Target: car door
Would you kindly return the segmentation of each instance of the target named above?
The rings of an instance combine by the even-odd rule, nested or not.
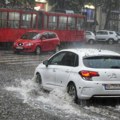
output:
[[[78,57],[75,53],[71,52],[67,52],[63,58],[61,62],[61,66],[57,66],[59,67],[55,68],[56,76],[56,86],[63,87],[64,87],[68,84],[69,80],[70,73],[71,75],[74,71],[76,65],[77,67],[78,63]]]
[[[108,37],[108,32],[106,31],[98,31],[96,34],[96,39],[99,41],[106,41],[107,35]]]
[[[48,32],[44,32],[46,33],[42,34],[41,39],[41,45],[42,51],[47,51],[51,50],[51,42],[49,38],[49,33]]]
[[[52,32],[50,32],[48,33],[48,37],[50,44],[49,49],[51,50],[55,50],[55,49],[58,44],[58,40],[56,34]]]
[[[47,68],[45,69],[47,69],[46,72],[47,75],[45,76],[48,78],[47,76],[49,76],[49,86],[50,84],[52,88],[56,88],[60,87],[59,88],[63,87],[67,84],[68,80],[69,77],[73,68],[74,64],[74,58],[72,58],[74,54],[70,52],[66,51],[67,52],[63,51],[65,52],[61,52],[57,54],[52,58],[49,60],[49,64]]]
[[[43,77],[45,78],[43,78],[45,82],[45,87],[53,89],[56,87],[56,69],[60,69],[59,65],[60,66],[61,66],[61,62],[63,58],[66,53],[65,52],[61,52],[57,54],[50,59],[48,61],[48,66],[47,67],[45,66],[43,70],[42,68],[43,73]]]

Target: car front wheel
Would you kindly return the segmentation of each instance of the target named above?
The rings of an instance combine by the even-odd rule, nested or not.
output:
[[[38,72],[36,75],[36,82],[40,84],[41,86],[42,82],[42,79],[40,74]]]
[[[109,39],[108,42],[108,44],[112,45],[114,42],[114,40],[113,39]]]
[[[89,45],[90,43],[91,45],[94,44],[94,40],[92,39],[90,39],[89,41]]]
[[[36,55],[40,55],[41,53],[41,48],[38,46],[37,45],[35,52]]]
[[[120,38],[118,41],[118,44],[120,44]]]

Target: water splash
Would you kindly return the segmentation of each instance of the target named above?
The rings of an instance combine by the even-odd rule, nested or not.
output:
[[[65,90],[59,89],[55,89],[49,93],[42,91],[39,85],[35,82],[34,77],[31,81],[31,79],[26,80],[20,79],[15,79],[15,81],[14,85],[10,86],[6,86],[5,89],[10,92],[12,92],[12,96],[14,92],[14,94],[16,97],[23,100],[23,103],[26,103],[32,107],[32,108],[37,109],[42,109],[44,111],[49,113],[66,119],[66,118],[70,120],[76,119],[77,120],[81,120],[86,119],[91,120],[91,119],[95,120],[99,119],[95,116],[88,115],[88,113],[86,113],[77,105],[73,102],[71,98],[67,93]],[[99,120],[101,120],[100,118]]]

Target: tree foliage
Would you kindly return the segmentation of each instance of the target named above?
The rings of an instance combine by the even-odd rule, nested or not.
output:
[[[52,6],[54,6],[54,9],[66,9],[75,10],[75,11],[79,9],[83,6],[84,0],[48,0],[48,3]]]
[[[35,0],[7,0],[8,2],[8,4],[6,4],[6,0],[2,0],[2,4],[4,4],[4,6],[15,7],[25,8],[30,7],[28,8],[33,8],[35,4]]]
[[[102,0],[99,1],[97,0],[48,0],[49,4],[51,5],[55,5],[55,10],[56,8],[59,9],[57,8],[62,9],[70,9],[75,11],[79,11],[83,8],[85,4],[89,4],[89,3],[94,5],[95,3],[95,1],[99,2],[100,4],[100,1],[102,1]]]
[[[109,25],[111,13],[113,10],[117,10],[115,11],[119,10],[120,4],[120,0],[49,0],[47,1],[51,4],[49,5],[54,5],[55,8],[53,9],[69,9],[74,11],[81,12],[84,7],[85,4],[91,4],[95,6],[96,10],[97,10],[98,6],[100,6],[102,10],[106,15],[106,17],[104,29],[109,29],[108,27]]]
[[[119,10],[119,4],[120,6],[119,2],[120,4],[120,0],[105,0],[105,3],[103,8],[106,14],[106,19],[104,29],[109,29],[109,25],[111,14],[112,11],[115,10]]]

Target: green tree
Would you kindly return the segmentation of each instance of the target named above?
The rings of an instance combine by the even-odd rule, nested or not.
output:
[[[8,0],[12,5],[13,7],[17,5],[21,7],[28,8],[26,7],[30,7],[33,8],[35,5],[35,0]]]
[[[109,26],[111,14],[112,10],[119,10],[119,4],[120,0],[105,0],[104,8],[106,15],[106,19],[104,29],[109,29]]]
[[[48,3],[52,6],[53,10],[55,9],[59,9],[63,10],[64,9],[75,10],[76,11],[80,9],[80,8],[83,4],[84,0],[48,0]]]
[[[59,9],[64,9],[64,6],[65,0],[47,0],[49,4],[52,8],[52,10]]]
[[[96,1],[98,2],[96,3],[99,3],[104,0],[98,0],[100,1],[96,0],[48,0],[48,3],[52,6],[53,6],[54,9],[66,9],[73,10],[77,12],[83,11],[81,10],[83,9],[85,4],[90,4],[88,3],[95,5]]]
[[[6,5],[6,4],[5,0],[2,0],[0,3],[0,7],[5,7]]]

